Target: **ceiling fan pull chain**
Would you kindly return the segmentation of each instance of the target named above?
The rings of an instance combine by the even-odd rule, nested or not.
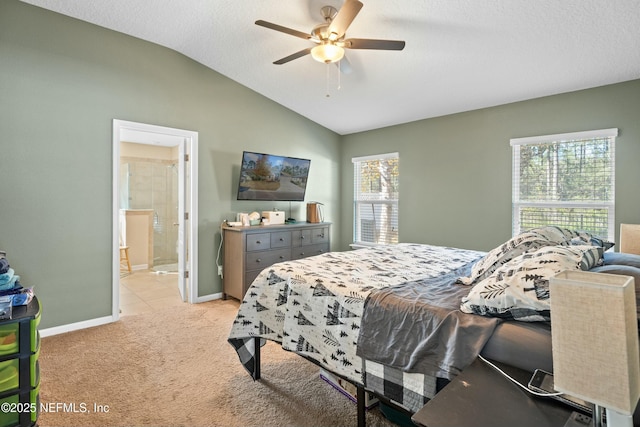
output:
[[[341,88],[341,67],[342,61],[339,61],[338,64],[338,83],[337,90],[340,90]]]
[[[330,68],[329,70],[330,64],[328,63],[325,65],[326,69],[326,95],[325,95],[327,98],[330,97],[329,88],[329,84],[330,76],[329,71],[330,73]]]

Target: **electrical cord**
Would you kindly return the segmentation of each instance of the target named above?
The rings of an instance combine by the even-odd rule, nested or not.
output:
[[[224,272],[225,271],[221,270],[222,266],[220,263],[220,254],[222,249],[224,237],[223,226],[229,221],[225,220],[220,224],[220,236],[221,236],[216,259],[216,264],[218,271],[222,272],[220,274],[221,279],[223,276]]]
[[[480,355],[478,355],[479,359],[480,359],[502,375],[524,390],[531,394],[542,397],[550,397],[557,396],[565,394],[561,392],[551,393],[547,393],[539,392],[532,390],[525,386],[502,370],[502,369]]]

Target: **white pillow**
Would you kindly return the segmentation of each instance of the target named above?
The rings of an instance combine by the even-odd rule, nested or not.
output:
[[[549,311],[549,279],[560,272],[566,270],[588,270],[602,263],[603,248],[589,245],[575,245],[573,246],[547,246],[518,256],[498,268],[489,276],[474,286],[467,296],[463,298],[460,307],[461,311],[486,316],[525,321],[543,321],[550,320]]]
[[[612,247],[614,244],[584,231],[579,231],[553,226],[545,226],[532,229],[515,236],[489,252],[473,266],[470,276],[458,278],[457,282],[466,285],[471,285],[480,281],[487,277],[498,268],[521,254],[547,246],[566,245],[588,245],[604,247],[605,251]]]
[[[564,236],[560,233],[552,236],[551,234],[542,234],[532,230],[531,231],[520,233],[489,252],[473,266],[469,277],[463,277],[458,279],[458,283],[469,285],[476,283],[492,274],[497,268],[510,261],[514,258],[526,252],[538,249],[545,246],[556,245],[562,244],[565,240]]]

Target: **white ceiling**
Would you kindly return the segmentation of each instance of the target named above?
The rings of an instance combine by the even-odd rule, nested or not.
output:
[[[337,67],[319,63],[306,56],[283,65],[272,65],[273,61],[313,45],[308,41],[255,25],[255,21],[260,19],[305,32],[322,22],[320,8],[325,5],[341,6],[342,0],[22,0],[29,3],[162,45],[175,50],[339,134],[348,134],[443,115],[640,78],[640,0],[362,0],[364,6],[347,32],[347,37],[406,40],[404,51],[346,50],[353,72],[339,75]]]

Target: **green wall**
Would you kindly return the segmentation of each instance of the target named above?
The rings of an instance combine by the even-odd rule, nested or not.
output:
[[[42,327],[47,328],[111,315],[112,295],[111,259],[112,213],[112,119],[119,119],[190,130],[199,132],[199,246],[199,280],[200,296],[220,292],[222,288],[215,266],[221,220],[235,218],[235,212],[273,209],[274,203],[235,201],[241,152],[249,149],[312,159],[307,199],[325,201],[327,220],[337,221],[340,189],[339,136],[326,129],[174,51],[150,43],[13,0],[0,1],[0,245],[25,286],[34,286],[44,308]],[[294,203],[294,215],[305,218],[304,203]],[[288,211],[289,202],[275,206]],[[334,240],[340,231],[335,223]]]
[[[637,164],[640,159],[640,79],[628,82],[430,119],[342,137],[342,246],[350,243],[353,232],[353,174],[352,157],[398,151],[400,158],[400,225],[399,236],[401,242],[419,242],[483,250],[489,250],[511,237],[511,138],[618,127],[619,133],[616,144],[616,231],[621,223],[640,223],[640,169]]]
[[[307,199],[325,202],[325,218],[333,222],[332,249],[346,250],[352,238],[353,156],[399,151],[401,172],[400,239],[404,242],[420,242],[488,250],[511,236],[511,154],[509,138],[616,127],[621,131],[617,141],[616,222],[640,223],[640,199],[636,188],[640,179],[640,80],[415,122],[341,137],[322,127],[174,51],[13,0],[1,0],[0,11],[0,250],[5,250],[25,286],[34,286],[44,306],[43,328],[52,327],[111,315],[111,262],[112,122],[113,118],[191,130],[199,132],[199,274],[200,296],[222,291],[215,267],[220,222],[241,211],[270,209],[275,206],[235,200],[241,150],[265,151],[312,159]],[[305,218],[304,203],[294,204],[294,216]],[[288,211],[288,202],[274,207]]]

